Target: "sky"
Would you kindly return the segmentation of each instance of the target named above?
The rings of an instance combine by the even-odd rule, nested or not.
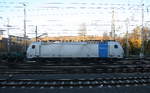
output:
[[[127,22],[127,18],[128,20],[129,32],[130,32],[137,26],[141,26],[142,23],[141,18],[142,20],[141,14],[142,16],[141,8],[142,10],[142,3],[144,3],[144,26],[150,26],[150,1],[148,0],[0,0],[0,30],[6,30],[3,35],[7,37],[8,33],[8,29],[7,25],[9,24],[12,27],[9,27],[9,34],[11,35],[22,36],[24,35],[24,8],[23,3],[27,4],[26,5],[25,10],[26,8],[26,28],[27,36],[30,37],[35,37],[35,28],[37,25],[38,31],[38,35],[40,35],[47,32],[48,36],[75,36],[79,35],[80,31],[83,27],[83,25],[86,29],[87,35],[94,35],[92,36],[103,35],[103,33],[105,33],[109,34],[111,30],[112,18],[112,11],[114,11],[114,21],[116,32],[118,36],[124,35],[127,29],[126,30]]]

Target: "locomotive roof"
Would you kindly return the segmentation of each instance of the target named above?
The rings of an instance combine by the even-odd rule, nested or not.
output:
[[[40,44],[44,45],[49,44],[92,44],[105,43],[112,42],[116,42],[118,41],[114,41],[110,40],[112,41],[108,40],[110,41],[100,41],[102,42],[98,41],[100,42],[96,41],[91,41],[77,42],[34,42],[31,44]]]

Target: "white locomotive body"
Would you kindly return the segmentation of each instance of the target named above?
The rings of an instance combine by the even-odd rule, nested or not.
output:
[[[106,42],[93,43],[89,42],[34,42],[28,47],[27,52],[27,58],[30,59],[34,59],[38,58],[45,59],[49,58],[48,59],[62,58],[66,59],[64,58],[123,58],[124,52],[122,47],[118,42],[114,41],[108,41]]]

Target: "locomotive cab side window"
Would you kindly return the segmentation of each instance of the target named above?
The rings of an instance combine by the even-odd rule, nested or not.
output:
[[[114,48],[118,48],[118,45],[114,45]]]
[[[32,45],[32,49],[36,48],[35,47],[35,45]]]

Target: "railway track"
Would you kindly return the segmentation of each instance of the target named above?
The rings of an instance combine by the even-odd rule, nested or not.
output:
[[[76,62],[78,63],[69,62],[69,64],[64,62],[59,62],[59,64],[55,64],[56,62],[42,62],[38,63],[36,62],[32,62],[20,63],[22,62],[16,63],[0,63],[0,74],[59,74],[78,73],[82,74],[83,73],[132,73],[136,72],[140,73],[146,72],[150,72],[150,62],[146,60],[132,59],[127,59],[125,60],[121,60],[116,62],[114,61],[107,61],[107,60],[96,62]]]
[[[150,77],[116,77],[112,78],[103,78],[87,79],[62,79],[48,80],[44,80],[28,79],[20,79],[14,80],[16,79],[11,80],[13,79],[8,80],[4,79],[0,79],[0,88],[4,88],[9,87],[16,88],[20,87],[21,88],[34,88],[38,87],[49,88],[81,88],[90,87],[88,88],[97,87],[113,87],[130,86],[141,86],[150,85]]]
[[[150,72],[150,65],[131,65],[115,66],[117,65],[113,66],[112,65],[110,66],[69,66],[71,67],[67,66],[60,66],[62,67],[58,66],[54,67],[55,66],[50,67],[36,68],[26,68],[10,69],[2,69],[0,70],[0,74],[70,74],[74,73],[83,74],[87,73],[88,74],[99,73],[97,74],[106,73],[139,73]]]
[[[86,66],[84,65],[88,66],[101,65],[135,65],[146,64],[150,64],[150,61],[149,60],[141,59],[143,60],[139,59],[126,59],[122,60],[118,60],[114,61],[116,60],[110,61],[112,60],[107,60],[91,61],[82,61],[84,62],[76,61],[71,61],[73,62],[69,61],[58,61],[60,62],[56,61],[50,61],[42,62],[44,61],[39,62],[33,61],[19,62],[13,63],[15,62],[1,62],[0,65],[5,66],[13,67],[14,65],[14,67],[17,66],[15,67],[20,66]]]
[[[64,66],[64,67],[67,66],[78,66],[76,67],[83,66],[109,66],[107,67],[112,66],[117,66],[134,65],[132,66],[137,65],[150,65],[150,61],[145,60],[141,60],[133,59],[135,60],[128,59],[127,60],[113,61],[107,60],[93,61],[87,62],[89,61],[85,62],[56,62],[52,61],[44,62],[34,62],[36,61],[32,62],[19,62],[15,63],[11,62],[4,63],[0,63],[0,67],[9,67],[7,68],[11,67],[9,68],[13,67],[11,68],[15,67],[13,68],[17,67],[15,68],[20,67],[26,67],[24,68],[29,67],[34,67],[32,68],[37,67],[42,67],[40,68],[45,67],[50,67],[54,66],[52,67],[61,66],[59,67]]]

